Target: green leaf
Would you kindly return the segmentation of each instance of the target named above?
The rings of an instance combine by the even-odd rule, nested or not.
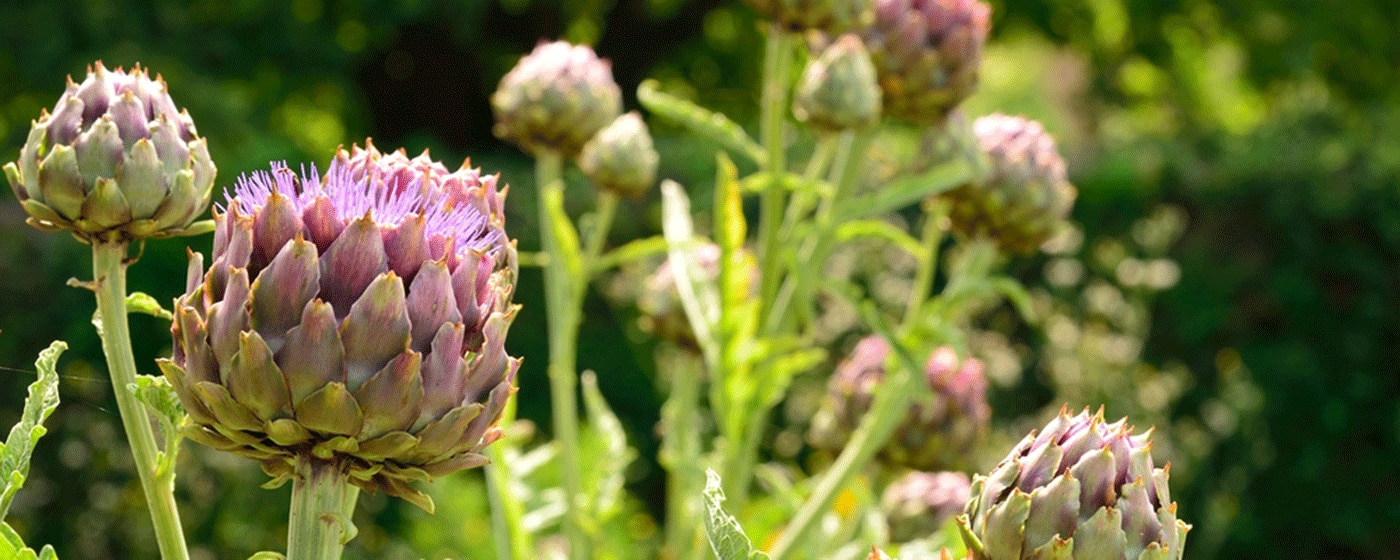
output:
[[[544,202],[548,210],[550,223],[546,225],[552,234],[556,245],[551,254],[551,259],[547,262],[547,267],[561,267],[571,280],[573,285],[586,285],[585,269],[582,260],[578,235],[564,208],[562,189],[542,189],[539,194],[545,198]]]
[[[1030,295],[1023,285],[1009,277],[1002,276],[990,279],[990,284],[993,289],[1004,296],[1014,306],[1025,321],[1034,322],[1036,314]]]
[[[281,553],[272,551],[259,551],[250,556],[247,560],[285,560],[285,556]]]
[[[619,266],[654,255],[666,253],[668,246],[665,236],[654,236],[632,241],[602,255],[592,265],[592,270],[594,274]]]
[[[660,91],[658,82],[654,80],[646,80],[639,85],[637,93],[639,102],[650,112],[662,118],[676,123],[699,135],[710,139],[759,165],[763,165],[767,158],[764,149],[739,126],[723,114],[714,112],[688,101]]]
[[[925,173],[903,177],[881,186],[865,195],[849,199],[841,203],[837,211],[837,223],[879,215],[899,209],[934,195],[954,189],[971,181],[973,177],[973,170],[967,162],[955,161]]]
[[[47,431],[42,424],[59,404],[58,384],[59,378],[55,368],[59,357],[68,347],[64,341],[55,341],[41,353],[35,364],[39,378],[28,387],[28,394],[19,423],[12,428],[6,441],[0,448],[0,520],[5,517],[16,493],[22,486],[26,479],[33,450],[37,442]]]
[[[765,554],[756,550],[736,519],[723,509],[722,504],[725,500],[719,475],[712,470],[706,470],[707,483],[703,494],[707,511],[705,523],[706,533],[717,560],[763,560],[769,557]]]
[[[927,251],[920,242],[901,229],[887,222],[872,219],[847,222],[838,227],[835,233],[836,239],[841,242],[846,242],[863,237],[873,237],[883,239],[893,244],[909,254],[921,260],[926,258]]]
[[[173,320],[173,314],[165,309],[161,305],[154,297],[142,292],[132,292],[127,296],[126,303],[127,312],[144,314],[169,321]],[[92,323],[100,336],[103,336],[101,321],[98,313],[94,312]]]
[[[694,236],[689,200],[681,186],[673,181],[667,180],[661,184],[662,194],[663,233],[668,243],[668,259],[674,275],[683,308],[709,365],[713,371],[719,362],[719,354],[715,336],[719,321],[720,297],[715,283],[705,279],[694,250],[699,241]]]
[[[609,406],[598,388],[596,376],[592,371],[585,371],[581,378],[584,405],[592,433],[585,440],[585,456],[594,457],[591,468],[586,468],[585,479],[584,491],[594,509],[593,519],[603,523],[619,511],[624,493],[625,471],[637,456],[636,451],[628,447],[626,435],[621,423]]]
[[[173,387],[165,377],[138,375],[134,383],[128,386],[128,390],[159,420],[165,440],[164,445],[158,455],[157,476],[166,476],[173,473],[179,446],[183,436],[180,428],[183,424],[186,417],[186,413]]]

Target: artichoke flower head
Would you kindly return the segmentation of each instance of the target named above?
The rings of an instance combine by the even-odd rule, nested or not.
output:
[[[979,0],[874,0],[874,22],[865,32],[865,41],[879,75],[886,114],[919,125],[935,125],[977,89],[984,45],[989,33],[990,7]]]
[[[491,103],[496,120],[494,131],[497,137],[515,144],[535,156],[548,152],[555,152],[571,158],[597,133],[616,119],[621,111],[621,90],[613,79],[610,62],[599,58],[591,48],[560,41],[539,43],[531,53],[523,57],[502,79],[491,98]]]
[[[125,242],[140,239],[208,233],[208,222],[195,222],[208,206],[216,168],[209,155],[206,141],[199,137],[189,113],[177,109],[161,76],[151,79],[149,72],[138,65],[128,72],[120,68],[111,71],[98,61],[80,84],[70,79],[52,114],[46,111],[33,123],[18,160],[3,167],[15,195],[29,215],[27,223],[42,230],[67,230],[83,242],[100,241]]]
[[[1190,526],[1176,517],[1177,505],[1171,501],[1168,487],[1169,467],[1154,468],[1151,452],[1151,431],[1136,436],[1124,419],[1112,423],[1104,422],[1102,410],[1092,416],[1087,409],[1072,417],[1064,409],[1039,432],[1027,435],[987,476],[975,476],[964,515],[958,518],[964,537],[975,560],[1065,559],[1180,560]]]
[[[260,461],[266,472],[282,481],[293,477],[296,460],[310,457],[331,463],[363,489],[397,495],[431,511],[431,500],[409,484],[487,463],[481,449],[501,436],[496,424],[510,396],[520,360],[506,355],[503,342],[518,306],[512,305],[515,247],[505,236],[497,179],[465,166],[453,173],[424,155],[410,160],[401,152],[385,155],[369,147],[339,154],[323,176],[313,167],[296,172],[282,164],[241,177],[218,213],[211,267],[205,273],[201,255],[192,253],[186,293],[176,300],[173,359],[160,362],[191,417],[184,432],[197,442]]]

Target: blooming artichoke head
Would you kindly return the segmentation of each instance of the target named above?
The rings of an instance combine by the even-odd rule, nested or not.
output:
[[[659,157],[645,123],[637,112],[630,112],[619,117],[596,134],[583,148],[577,159],[578,166],[597,187],[619,195],[636,198],[644,195],[655,183]]]
[[[872,15],[869,0],[747,0],[748,4],[754,8],[761,16],[777,23],[789,31],[800,32],[811,30],[832,34],[837,34],[852,30],[856,30],[868,25]]]
[[[209,156],[206,141],[198,136],[189,114],[176,108],[160,75],[153,80],[139,65],[131,71],[107,69],[98,61],[79,85],[71,80],[52,113],[43,112],[31,129],[18,161],[3,166],[13,191],[29,215],[28,224],[40,229],[69,231],[82,240],[116,241],[207,233],[208,227],[194,222],[208,205],[216,168]]]
[[[201,255],[192,255],[186,293],[176,300],[176,319],[172,327],[174,357],[160,364],[191,417],[185,433],[200,443],[258,460],[272,477],[291,478],[297,458],[330,461],[362,488],[400,496],[430,510],[432,501],[408,484],[486,463],[480,450],[501,435],[495,425],[511,393],[520,360],[507,356],[503,344],[517,306],[512,306],[514,247],[504,236],[495,177],[464,168],[449,173],[437,163],[374,152],[373,148],[340,154],[323,177],[313,169],[297,173],[282,165],[240,177],[217,220],[211,268],[204,273]]]
[[[890,484],[882,495],[881,506],[889,525],[891,539],[895,542],[905,542],[938,533],[947,521],[961,513],[969,497],[970,483],[968,476],[959,472],[936,472],[910,471]]]
[[[558,41],[548,43],[542,42],[503,77],[491,100],[496,120],[494,131],[498,137],[516,144],[530,153],[556,152],[569,157],[577,154],[584,144],[619,115],[621,108],[621,88],[614,82],[609,62],[599,59],[591,48]]]
[[[1151,452],[1151,431],[1137,436],[1124,420],[1106,424],[1101,410],[1092,416],[1087,409],[1072,417],[1064,409],[1039,432],[1029,434],[986,476],[975,476],[965,514],[958,518],[966,541],[976,560],[1019,560],[1029,558],[1076,558],[1142,560],[1180,559],[1189,525],[1179,520],[1168,490],[1169,468],[1154,468]]]
[[[794,97],[794,112],[797,118],[823,130],[834,131],[866,127],[876,123],[880,116],[882,94],[876,79],[876,73],[864,44],[855,34],[845,34],[824,50],[820,57],[808,63],[798,83]]]
[[[1053,140],[1040,123],[1024,118],[996,114],[976,119],[973,130],[982,151],[986,153],[991,163],[990,174],[981,181],[968,184],[945,194],[951,200],[950,219],[953,227],[965,235],[990,237],[1006,250],[1017,253],[1033,253],[1060,228],[1073,206],[1077,191],[1067,178],[1066,165]]]
[[[983,48],[989,32],[990,7],[979,0],[874,0],[874,22],[865,33],[866,44],[879,75],[880,85],[884,92],[884,105],[886,114],[920,125],[936,124],[976,89]]]
[[[973,447],[984,439],[989,426],[991,410],[986,401],[986,383],[981,362],[975,359],[960,360],[953,348],[944,346],[935,350],[925,366],[925,378],[933,392],[932,399],[916,403],[888,443],[880,452],[881,459],[888,465],[926,471],[960,468],[964,466]],[[817,447],[835,451],[844,448],[861,419],[870,408],[877,388],[884,380],[891,348],[882,337],[872,336],[861,340],[846,361],[840,364],[828,384],[827,398],[813,423],[809,439]]]

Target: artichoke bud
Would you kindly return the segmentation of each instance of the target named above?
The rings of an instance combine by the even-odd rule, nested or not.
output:
[[[203,258],[193,254],[186,293],[177,299],[172,329],[174,356],[160,364],[191,417],[184,432],[196,442],[257,460],[267,473],[280,479],[293,478],[298,457],[330,461],[361,488],[401,497],[431,511],[432,500],[409,484],[487,463],[482,448],[501,436],[496,424],[511,394],[520,361],[505,353],[504,341],[518,306],[512,305],[514,246],[505,236],[496,178],[465,167],[453,172],[423,156],[410,160],[400,152],[385,155],[369,147],[339,153],[324,176],[313,167],[295,172],[283,165],[240,177],[216,219],[212,267],[202,271]]]
[[[970,482],[968,476],[959,472],[936,472],[910,471],[893,482],[885,489],[881,501],[881,508],[885,515],[889,526],[891,539],[895,542],[906,542],[938,533],[947,521],[961,513],[970,495]]]
[[[1113,423],[1104,422],[1102,409],[1092,416],[1087,408],[1072,418],[1064,409],[1041,430],[1025,437],[987,476],[975,476],[963,515],[957,518],[965,541],[975,560],[1018,560],[1024,558],[1117,558],[1130,560],[1181,559],[1185,538],[1191,526],[1177,518],[1177,505],[1171,501],[1168,487],[1169,467],[1155,468],[1151,454],[1151,431],[1137,436],[1124,419]]]
[[[873,15],[870,5],[870,0],[747,0],[748,4],[754,8],[762,17],[773,21],[791,32],[815,31],[834,35],[848,31],[861,29],[869,24]]]
[[[655,182],[659,158],[646,124],[637,112],[630,112],[619,117],[595,135],[582,149],[577,159],[578,166],[596,187],[624,196],[638,198],[646,194]]]
[[[1051,137],[1038,122],[1019,117],[996,114],[977,119],[972,127],[978,144],[990,163],[989,171],[981,181],[971,183],[944,194],[952,202],[950,220],[955,229],[967,236],[986,236],[995,240],[1005,250],[1015,253],[1032,253],[1057,232],[1068,216],[1077,195],[1076,189],[1067,179],[1066,165]]]
[[[496,121],[494,132],[499,138],[516,144],[527,152],[538,155],[545,152],[556,152],[568,157],[576,155],[586,142],[619,116],[621,108],[621,88],[614,82],[609,62],[599,59],[591,48],[558,41],[549,43],[542,42],[503,77],[491,100]]]
[[[819,57],[808,64],[798,83],[794,99],[794,112],[797,118],[824,130],[837,131],[867,127],[876,123],[880,117],[882,93],[877,82],[876,73],[868,52],[859,37],[846,33],[824,51]]]
[[[932,392],[932,398],[913,405],[891,439],[880,451],[879,457],[887,465],[925,471],[964,468],[972,450],[984,439],[989,428],[991,410],[986,401],[987,386],[981,362],[975,359],[960,360],[951,347],[940,347],[933,352],[925,367],[925,378]],[[812,425],[809,440],[815,447],[837,452],[846,446],[862,418],[871,408],[877,388],[884,380],[891,349],[883,337],[871,336],[860,341],[847,359],[840,364],[828,384],[827,396]]]
[[[208,231],[207,222],[194,222],[207,208],[216,172],[204,138],[198,136],[189,114],[176,108],[160,75],[152,80],[147,70],[136,65],[130,73],[120,68],[111,71],[97,61],[80,85],[70,79],[52,114],[45,111],[33,124],[18,160],[3,167],[15,195],[29,215],[28,224],[43,230],[67,230],[83,241],[123,241],[199,234]]]
[[[977,86],[982,53],[989,31],[990,7],[979,0],[874,0],[874,22],[864,33],[884,94],[885,114],[921,125],[937,124],[946,114],[974,92]]]

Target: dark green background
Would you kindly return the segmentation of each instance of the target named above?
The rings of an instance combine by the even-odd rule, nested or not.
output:
[[[1183,519],[1218,519],[1193,531],[1189,558],[1400,558],[1400,152],[1400,3],[1389,0],[1156,0],[997,0],[986,90],[972,105],[1037,115],[1059,136],[1081,196],[1074,215],[1089,236],[1120,233],[1158,202],[1176,203],[1189,214],[1188,231],[1171,255],[1183,266],[1182,281],[1157,301],[1147,360],[1181,361],[1195,374],[1195,385],[1172,410],[1192,415],[1215,390],[1219,357],[1238,354],[1265,396],[1261,429],[1224,444],[1188,485],[1174,487]],[[405,146],[454,163],[465,157],[510,182],[509,227],[524,248],[535,248],[529,161],[491,136],[487,97],[503,73],[542,36],[593,42],[612,65],[631,108],[638,82],[654,76],[747,124],[753,122],[760,36],[751,11],[733,0],[519,0],[466,2],[319,0],[201,0],[187,3],[8,0],[0,3],[0,162],[15,158],[30,120],[55,103],[64,79],[98,58],[113,66],[140,62],[164,74],[177,105],[189,108],[220,169],[219,186],[272,160],[325,162],[336,145],[372,136],[380,147]],[[89,256],[72,238],[27,229],[17,203],[0,207],[0,425],[15,418],[34,355],[53,338],[68,340],[63,398],[11,520],[31,543],[55,543],[64,558],[154,557],[147,526],[92,328],[90,294],[63,286],[68,277],[89,278]],[[255,490],[262,477],[252,463],[186,446],[180,491],[189,532],[204,558],[242,558],[254,550],[279,547],[286,493]],[[651,430],[659,405],[647,346],[623,343],[625,315],[596,296],[588,304],[579,364],[602,372],[602,385],[644,457],[655,456]],[[443,513],[435,520],[379,498],[366,500],[361,547],[390,556],[399,534],[421,555],[442,556],[443,531],[475,543],[482,523]],[[526,306],[512,332],[510,348],[527,359],[521,379],[521,415],[548,426],[539,274],[526,271],[516,298]],[[185,242],[152,242],[133,271],[132,286],[168,301],[183,285]],[[712,146],[655,123],[665,176],[702,187],[712,168]],[[620,241],[656,232],[655,199],[628,204],[613,239]],[[169,349],[164,324],[142,316],[132,320],[142,365]],[[997,398],[999,419],[1044,406],[1054,395],[1029,390]],[[645,460],[633,473],[632,491],[655,507],[663,489],[655,465]],[[571,211],[587,207],[586,193],[576,184]],[[461,475],[463,492],[476,491],[473,475]],[[207,251],[208,237],[187,244]]]

